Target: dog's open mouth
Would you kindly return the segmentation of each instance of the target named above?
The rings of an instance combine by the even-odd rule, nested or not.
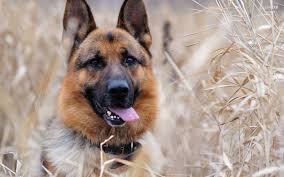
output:
[[[134,108],[130,107],[131,108],[108,108],[103,116],[103,117],[108,124],[113,127],[120,127],[124,126],[126,122],[131,122],[139,119],[139,117],[137,113]]]

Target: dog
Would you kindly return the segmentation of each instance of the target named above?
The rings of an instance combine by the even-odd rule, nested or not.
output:
[[[67,0],[63,19],[64,39],[68,39],[71,45],[67,63],[67,71],[60,89],[57,104],[57,114],[48,127],[43,145],[43,153],[42,157],[43,165],[47,171],[58,177],[72,177],[107,176],[112,175],[138,177],[150,176],[160,171],[163,156],[153,132],[158,112],[158,97],[156,81],[153,73],[152,58],[150,50],[152,39],[148,23],[148,18],[145,5],[143,0],[124,0],[119,15],[117,25],[114,29],[100,29],[96,24],[90,8],[85,0]]]

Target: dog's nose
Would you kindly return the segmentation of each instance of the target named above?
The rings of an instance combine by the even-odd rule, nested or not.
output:
[[[128,95],[129,91],[129,86],[126,80],[112,80],[108,82],[108,84],[107,88],[108,92],[111,96],[118,97],[124,97]]]

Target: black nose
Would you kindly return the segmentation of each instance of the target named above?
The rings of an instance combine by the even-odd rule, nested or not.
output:
[[[118,97],[124,97],[128,95],[129,91],[129,86],[126,80],[112,80],[108,82],[108,84],[107,88],[108,92],[111,96]]]

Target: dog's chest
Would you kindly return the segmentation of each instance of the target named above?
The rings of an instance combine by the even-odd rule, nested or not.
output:
[[[47,134],[44,144],[44,157],[51,165],[53,169],[52,173],[56,173],[60,174],[65,177],[78,177],[76,176],[86,177],[97,176],[100,171],[101,162],[118,156],[111,156],[113,155],[103,153],[103,159],[101,159],[101,152],[99,148],[95,147],[80,136],[76,134],[59,122],[55,121],[57,122],[52,124]],[[120,174],[125,171],[124,166],[115,171]]]
[[[67,128],[61,123],[58,121],[54,121],[47,134],[44,144],[44,155],[47,161],[52,165],[53,169],[52,173],[56,175],[56,173],[61,174],[65,177],[90,177],[97,176],[100,172],[101,166],[101,162],[115,158],[120,158],[119,156],[115,156],[108,154],[103,154],[104,158],[101,160],[101,152],[99,148],[95,147],[88,142],[83,138],[74,133],[73,131]],[[149,153],[149,161],[144,163],[155,169],[159,171],[159,170],[162,159],[162,157],[159,146],[155,140],[152,134],[148,132],[138,141],[142,144],[142,148],[146,153],[154,151],[151,155]],[[114,170],[109,170],[107,167],[106,170],[119,176],[127,176],[127,166],[125,165]]]
[[[94,150],[87,148],[83,149],[79,149],[75,144],[75,147],[67,146],[52,149],[47,156],[47,157],[55,168],[55,173],[57,171],[67,177],[86,176],[90,176],[95,173],[96,173],[99,163],[100,165],[99,153]]]

